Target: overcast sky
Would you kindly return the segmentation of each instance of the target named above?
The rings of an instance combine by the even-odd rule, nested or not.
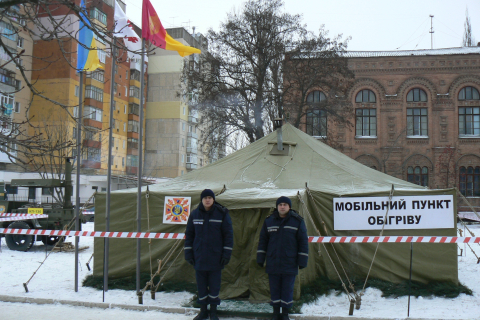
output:
[[[332,37],[338,34],[352,38],[347,50],[364,51],[430,49],[431,43],[430,25],[431,21],[429,15],[434,15],[433,22],[433,48],[461,47],[464,29],[465,13],[467,6],[472,26],[472,32],[477,42],[480,42],[480,0],[315,0],[285,0],[285,11],[294,14],[301,14],[304,22],[309,30],[317,32],[323,23]],[[184,26],[191,34],[192,26],[196,26],[196,32],[206,34],[209,28],[218,29],[221,22],[226,20],[227,12],[231,12],[234,8],[238,10],[242,8],[244,1],[240,0],[184,0],[174,1],[151,0],[165,28]],[[128,17],[137,24],[141,25],[141,10],[142,0],[122,0],[126,2]]]

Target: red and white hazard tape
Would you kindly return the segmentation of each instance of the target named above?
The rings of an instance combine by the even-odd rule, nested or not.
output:
[[[2,218],[0,218],[0,222],[4,222],[22,220],[26,220],[37,219],[48,218],[48,215],[44,214],[0,214],[0,217],[4,217]]]
[[[381,237],[375,236],[366,236],[364,237],[309,237],[309,242],[314,243],[401,243],[408,243],[412,242],[417,243],[480,243],[480,237],[445,237],[435,236],[431,237],[413,236],[385,236]],[[126,238],[149,239],[185,239],[185,233],[172,233],[126,232],[76,231],[54,230],[24,229],[18,229],[0,228],[0,234],[15,234],[38,235],[65,236],[99,237],[102,238]]]
[[[0,213],[0,217],[23,217],[36,216],[40,216],[40,214],[31,214],[15,213]]]
[[[26,229],[18,229],[0,228],[0,234],[15,234],[38,235],[65,236],[77,236],[90,237],[113,238],[128,238],[151,239],[185,239],[185,233],[151,233],[145,232],[146,233],[131,232],[108,232],[92,231],[77,231],[55,230]]]
[[[383,237],[375,236],[370,236],[358,237],[352,236],[354,237],[309,237],[309,242],[316,243],[480,243],[480,237],[453,237],[431,236],[381,236]]]

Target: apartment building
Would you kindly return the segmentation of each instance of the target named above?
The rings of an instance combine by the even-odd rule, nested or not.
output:
[[[140,125],[139,121],[140,95],[140,83],[141,61],[128,59],[126,52],[120,50],[114,58],[108,45],[98,36],[94,35],[102,68],[84,74],[84,92],[82,142],[82,172],[89,174],[106,174],[108,163],[108,143],[111,94],[114,96],[113,112],[112,163],[112,175],[136,175],[138,170],[138,142]],[[33,69],[32,76],[36,81],[35,87],[49,98],[68,107],[62,108],[48,100],[35,96],[28,114],[41,133],[52,127],[56,128],[57,132],[50,131],[50,136],[57,135],[64,141],[76,140],[76,119],[79,115],[77,108],[79,102],[80,74],[75,70],[77,55],[77,41],[67,37],[58,41],[47,41],[35,38],[33,45]],[[91,23],[102,29],[113,30],[114,24],[114,0],[95,0],[87,2],[87,9]],[[54,13],[56,18],[65,18],[65,21],[70,21],[68,27],[74,30],[78,29],[78,18],[64,6],[55,8],[56,4],[51,4],[50,14]],[[59,156],[75,156],[76,149],[73,145],[72,148],[66,150]],[[39,16],[47,26],[51,22],[46,13],[39,12]],[[125,4],[119,1],[120,6],[125,8]],[[110,77],[114,67],[114,78]],[[113,91],[110,89],[113,81]],[[80,5],[80,0],[75,1]]]
[[[26,85],[26,81],[31,82],[32,52],[33,43],[30,36],[22,27],[26,25],[26,21],[20,18],[23,8],[19,5],[13,5],[0,13],[0,36],[5,47],[0,46],[0,107],[1,129],[3,135],[12,137],[18,134],[18,124],[25,122],[27,118],[26,110],[30,100],[30,91]],[[0,145],[0,170],[5,170],[12,167],[11,164],[16,162],[17,151],[17,145],[13,142]],[[25,78],[20,71],[23,66]]]
[[[189,68],[199,67],[201,55],[193,55],[183,58],[174,51],[168,51],[153,47],[149,51],[149,67],[146,120],[145,165],[145,174],[154,177],[167,177],[171,178],[180,176],[190,171],[206,165],[218,159],[223,153],[216,148],[211,148],[203,137],[202,123],[207,121],[201,121],[202,115],[197,113],[192,107],[195,102],[195,94],[188,91],[186,81],[182,76],[185,67]],[[200,48],[204,54],[208,50],[207,41],[201,34],[191,34],[184,28],[166,29],[170,36],[186,45]]]

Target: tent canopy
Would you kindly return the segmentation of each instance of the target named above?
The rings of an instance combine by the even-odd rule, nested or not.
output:
[[[251,300],[268,300],[268,277],[256,264],[256,249],[259,233],[264,220],[271,212],[278,197],[287,196],[292,199],[292,205],[305,219],[309,236],[378,236],[379,230],[361,231],[336,231],[333,227],[333,199],[339,197],[388,196],[394,185],[394,195],[402,196],[417,195],[454,195],[454,206],[456,210],[455,190],[431,190],[393,177],[367,167],[315,139],[290,125],[281,127],[285,150],[283,155],[277,155],[277,131],[214,163],[163,183],[149,186],[146,199],[147,186],[142,188],[142,231],[183,233],[186,225],[163,224],[163,209],[166,196],[191,197],[193,208],[199,204],[201,191],[206,188],[212,189],[217,195],[216,200],[230,210],[234,231],[234,247],[231,262],[223,271],[221,297],[228,298],[249,296]],[[301,285],[322,276],[338,280],[337,269],[341,270],[340,262],[350,278],[364,278],[368,272],[377,244],[338,244],[332,245],[310,244],[309,263],[307,268],[301,271],[295,286],[295,297],[299,296]],[[458,281],[456,246],[452,244],[415,244],[413,271],[413,280],[424,282],[435,281]],[[396,282],[409,278],[410,244],[381,244],[369,277]],[[136,206],[137,188],[112,192],[110,226],[111,231],[137,231]],[[109,276],[113,278],[135,275],[136,241],[125,239],[110,239],[110,252]],[[193,268],[184,261],[181,242],[169,261],[164,262],[164,270],[171,266],[164,280],[179,281],[194,281]],[[456,228],[446,229],[404,230],[385,230],[384,235],[456,236]],[[152,260],[163,259],[177,240],[156,240],[151,244]],[[105,230],[105,193],[96,196],[95,230]],[[102,275],[103,240],[96,238],[94,275]],[[149,272],[150,257],[148,240],[142,240],[141,257],[142,271]]]

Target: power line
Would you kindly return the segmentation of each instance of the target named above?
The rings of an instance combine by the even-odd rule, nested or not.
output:
[[[419,29],[425,24],[428,18],[426,18],[417,28],[410,36],[406,41],[406,42],[402,44],[402,45],[395,49],[397,49],[397,50],[404,46],[406,44],[412,41],[409,41],[410,39],[418,30]],[[414,40],[413,38],[412,42]]]

